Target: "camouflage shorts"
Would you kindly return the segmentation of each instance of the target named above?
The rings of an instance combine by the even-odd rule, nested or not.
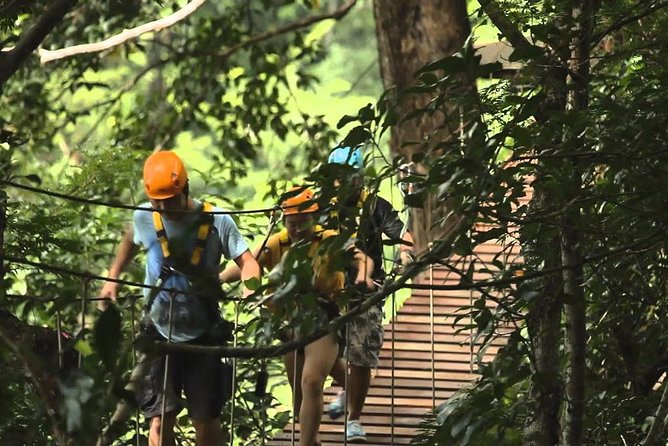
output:
[[[383,309],[377,306],[374,306],[365,312],[357,316],[350,322],[349,326],[347,348],[348,361],[352,364],[363,367],[373,368],[377,367],[379,360],[379,354],[383,343],[384,331],[382,323],[383,319]]]

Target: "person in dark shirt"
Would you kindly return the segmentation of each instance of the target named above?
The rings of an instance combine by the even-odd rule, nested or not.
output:
[[[361,148],[340,147],[333,150],[329,157],[329,163],[342,164],[354,167],[354,174],[345,176],[346,186],[339,189],[348,196],[342,197],[337,216],[341,232],[353,233],[357,248],[369,256],[373,261],[374,268],[371,278],[377,282],[382,282],[386,276],[383,267],[383,235],[390,239],[389,243],[399,245],[399,260],[404,267],[413,260],[413,239],[399,218],[398,213],[388,201],[364,189],[362,176],[363,160]],[[360,421],[363,407],[370,385],[371,369],[377,368],[384,335],[382,323],[383,317],[383,308],[381,303],[359,315],[350,322],[348,328],[347,355],[349,365],[348,388],[340,392],[336,398],[328,407],[329,418],[335,419],[343,415],[346,395],[348,399],[347,441],[366,441],[366,435]],[[346,363],[341,357],[335,364],[330,374],[340,384],[345,383]],[[356,272],[349,270],[347,277],[355,277]]]

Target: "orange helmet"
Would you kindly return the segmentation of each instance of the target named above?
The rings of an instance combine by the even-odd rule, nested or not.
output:
[[[314,194],[312,190],[308,188],[305,189],[299,186],[295,186],[287,192],[293,192],[298,190],[302,190],[298,194],[290,197],[284,200],[281,205],[283,216],[306,213],[310,213],[318,211],[318,205],[314,202],[307,207],[303,207],[304,204],[312,200],[314,196]]]
[[[169,151],[156,152],[149,156],[145,162],[143,172],[143,177],[146,193],[149,198],[161,200],[170,198],[180,193],[184,188],[188,180],[187,172],[183,163],[179,157],[173,152]]]

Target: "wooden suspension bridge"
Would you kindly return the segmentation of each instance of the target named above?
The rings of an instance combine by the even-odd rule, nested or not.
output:
[[[361,420],[367,435],[367,446],[389,446],[409,444],[416,433],[420,423],[434,407],[443,402],[460,388],[470,385],[476,378],[476,357],[479,347],[472,342],[473,333],[465,327],[471,323],[468,316],[461,318],[463,307],[470,306],[480,295],[475,291],[413,290],[412,295],[396,313],[394,320],[385,326],[385,340],[378,369],[372,377],[370,390]],[[477,247],[473,255],[490,269],[489,263],[495,257],[507,264],[519,262],[519,246],[505,247],[492,240]],[[330,420],[325,413],[320,430],[321,446],[339,446],[345,444],[343,417],[335,421]],[[421,274],[415,283],[430,284],[457,284],[461,277],[443,267],[435,267]],[[271,446],[287,446],[292,444],[292,424],[288,424],[284,431],[267,444]],[[482,359],[489,362],[503,343],[503,338],[497,338],[486,351]],[[490,274],[478,271],[474,275],[474,281],[488,279]],[[333,399],[338,389],[326,390],[325,402]],[[299,434],[299,426],[295,425],[295,439]]]

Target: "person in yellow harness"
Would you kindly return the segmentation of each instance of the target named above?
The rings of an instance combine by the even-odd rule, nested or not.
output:
[[[297,193],[282,202],[284,229],[268,239],[265,248],[260,252],[260,247],[256,247],[253,252],[257,257],[260,265],[266,270],[279,269],[284,265],[288,268],[305,255],[310,260],[313,268],[313,279],[305,288],[311,288],[317,299],[315,315],[305,306],[306,310],[297,313],[307,314],[302,319],[316,321],[309,327],[314,329],[339,315],[339,309],[334,300],[339,293],[343,291],[345,279],[343,271],[338,271],[331,268],[332,253],[320,252],[324,239],[336,235],[336,231],[326,231],[316,225],[314,216],[318,209],[317,204],[313,202],[313,193],[310,189],[294,188],[288,193]],[[319,444],[317,436],[323,410],[323,387],[326,379],[339,354],[344,339],[336,334],[330,334],[304,347],[303,351],[286,353],[283,358],[289,381],[295,395],[294,410],[298,413],[301,431],[299,446],[313,446]],[[373,269],[372,260],[360,251],[355,251],[353,261],[360,273],[355,279],[355,283],[371,288],[372,284],[370,273]],[[221,282],[229,282],[239,280],[239,270],[233,265],[224,270],[220,276]],[[292,333],[281,333],[282,340],[293,339]],[[290,293],[284,299],[288,299],[298,293]],[[309,296],[301,296],[296,299],[307,299]],[[280,300],[271,306],[280,306]],[[295,387],[293,380],[300,384]],[[299,331],[294,335],[299,339]]]
[[[144,331],[148,335],[168,342],[188,342],[198,344],[219,344],[224,341],[220,328],[226,326],[220,315],[217,298],[222,294],[218,277],[221,256],[234,260],[244,280],[260,276],[260,268],[230,215],[208,213],[222,210],[190,197],[187,171],[182,161],[173,151],[155,152],[144,163],[143,180],[149,202],[139,206],[147,210],[135,210],[132,227],[124,234],[108,274],[113,279],[117,279],[142,245],[146,250],[145,284],[152,287],[160,285],[163,290],[145,289],[146,298]],[[181,393],[185,393],[187,409],[196,431],[197,446],[221,445],[223,437],[219,419],[224,401],[228,398],[230,374],[225,375],[224,367],[218,355],[178,352],[153,359],[137,397],[146,419],[150,421],[149,446],[174,446],[173,430],[176,416],[181,409]],[[116,301],[118,284],[114,282],[106,282],[99,295],[112,301]],[[109,304],[107,300],[101,302],[101,310]],[[165,374],[168,384],[163,388]],[[244,289],[243,294],[248,295],[251,291]]]

